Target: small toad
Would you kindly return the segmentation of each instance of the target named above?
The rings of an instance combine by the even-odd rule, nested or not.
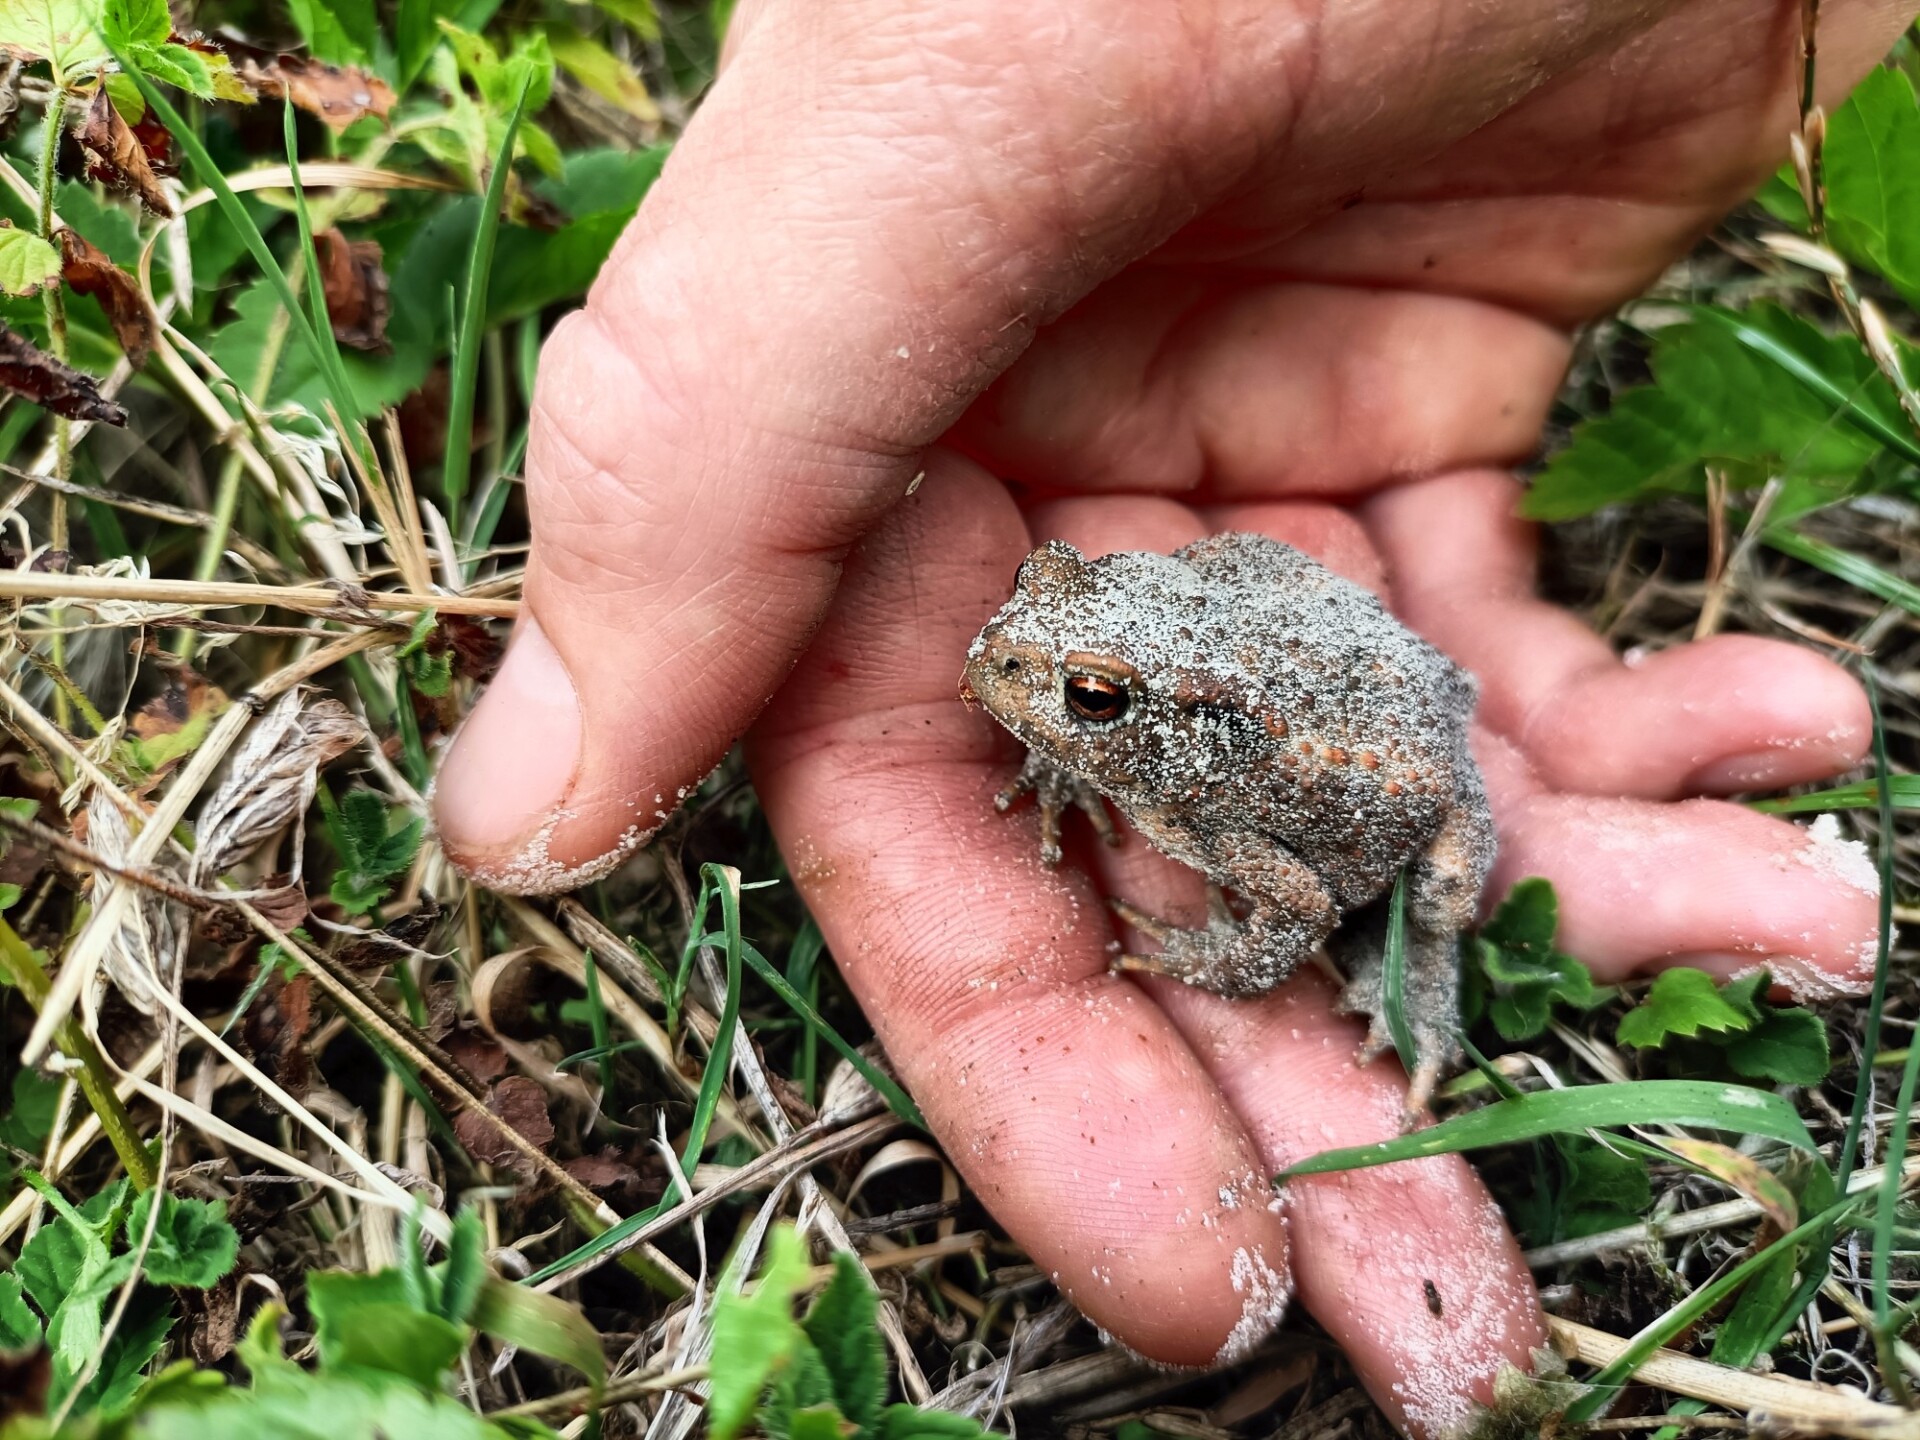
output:
[[[1485,791],[1466,739],[1477,690],[1472,678],[1390,615],[1375,596],[1289,546],[1259,535],[1229,532],[1197,541],[1171,555],[1119,552],[1091,562],[1066,543],[1043,544],[1021,564],[1013,596],[970,646],[961,694],[982,704],[1030,749],[1016,782],[996,799],[1003,812],[1028,791],[1038,799],[1044,861],[1058,864],[1061,817],[1069,803],[1083,810],[1110,844],[1118,838],[1098,796],[1105,795],[1157,849],[1203,873],[1211,883],[1211,920],[1204,930],[1177,929],[1116,900],[1121,918],[1162,946],[1157,954],[1121,956],[1116,968],[1159,973],[1232,997],[1273,989],[1332,937],[1343,916],[1386,895],[1406,869],[1404,1010],[1418,1056],[1411,1107],[1422,1103],[1455,1051],[1458,1010],[1457,936],[1472,923],[1496,845]],[[1383,924],[1342,949],[1350,977],[1340,1008],[1373,1017],[1364,1059],[1385,1049]],[[1245,917],[1236,916],[1219,887],[1235,894]]]

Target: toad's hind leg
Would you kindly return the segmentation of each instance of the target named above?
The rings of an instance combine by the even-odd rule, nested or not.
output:
[[[1424,1108],[1441,1073],[1458,1059],[1459,1005],[1459,936],[1474,924],[1481,893],[1495,854],[1495,832],[1476,774],[1469,769],[1465,777],[1470,783],[1430,844],[1408,866],[1404,933],[1405,953],[1401,1006],[1415,1051],[1407,1108],[1409,1117]],[[1341,947],[1350,979],[1338,1005],[1343,1012],[1369,1015],[1371,1024],[1360,1058],[1367,1061],[1393,1045],[1385,1013],[1384,943],[1386,934],[1383,905],[1379,922]]]
[[[1169,925],[1119,900],[1112,906],[1126,923],[1162,944],[1159,954],[1124,954],[1115,963],[1115,970],[1161,974],[1228,996],[1263,994],[1281,983],[1324,942],[1340,917],[1336,904],[1317,873],[1265,837],[1248,835],[1240,845],[1227,836],[1221,848],[1231,856],[1224,879],[1253,906],[1245,921],[1234,919],[1216,885],[1210,888],[1208,926],[1195,931]]]

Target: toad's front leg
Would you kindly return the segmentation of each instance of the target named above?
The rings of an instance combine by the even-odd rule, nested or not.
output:
[[[1028,792],[1035,796],[1041,824],[1041,859],[1050,867],[1058,865],[1062,857],[1060,823],[1069,805],[1083,811],[1107,846],[1119,845],[1122,839],[1099,793],[1085,780],[1043,758],[1038,751],[1029,751],[1015,780],[995,796],[995,807],[1004,814]]]
[[[1114,964],[1116,970],[1161,974],[1228,996],[1258,995],[1277,987],[1324,942],[1339,920],[1338,907],[1316,872],[1263,836],[1223,836],[1214,849],[1231,857],[1225,868],[1224,881],[1252,907],[1246,920],[1238,920],[1216,899],[1206,929],[1192,930],[1167,925],[1118,900],[1113,907],[1130,925],[1160,942],[1162,949],[1156,954],[1123,954]]]

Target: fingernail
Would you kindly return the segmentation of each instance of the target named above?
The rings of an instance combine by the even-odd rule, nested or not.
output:
[[[1689,788],[1718,792],[1770,788],[1778,784],[1783,764],[1794,765],[1797,758],[1786,747],[1772,747],[1723,758],[1702,767],[1691,776]]]
[[[435,810],[442,838],[464,858],[477,858],[474,852],[518,851],[550,820],[571,790],[581,751],[581,718],[577,692],[563,662],[536,619],[530,617],[520,625],[498,673],[457,736],[439,772],[435,793]]]

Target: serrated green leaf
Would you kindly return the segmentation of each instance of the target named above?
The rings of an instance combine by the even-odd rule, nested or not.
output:
[[[886,1408],[875,1431],[876,1440],[976,1440],[988,1433],[976,1420],[953,1412],[937,1410],[923,1410],[909,1404],[897,1403]]]
[[[144,1263],[144,1277],[153,1284],[203,1289],[213,1286],[231,1270],[237,1258],[239,1238],[233,1226],[227,1222],[225,1204],[159,1194],[160,1215]],[[135,1199],[127,1224],[130,1239],[144,1233],[157,1192],[147,1191]]]
[[[1820,1017],[1803,1008],[1769,1010],[1750,1031],[1731,1038],[1724,1047],[1727,1059],[1737,1072],[1748,1077],[1802,1086],[1819,1084],[1832,1066],[1827,1029]]]
[[[101,11],[101,27],[106,39],[112,44],[123,47],[165,44],[173,28],[166,0],[107,0]]]
[[[835,1274],[810,1307],[802,1325],[831,1380],[833,1396],[840,1411],[859,1428],[874,1424],[887,1386],[885,1356],[876,1321],[878,1299],[860,1263],[845,1252],[836,1252],[834,1259]]]
[[[164,1346],[176,1315],[163,1298],[150,1292],[135,1296],[101,1356],[98,1370],[81,1394],[77,1409],[96,1412],[103,1418],[114,1418],[129,1409],[144,1380],[144,1371]]]
[[[1561,1222],[1556,1239],[1572,1239],[1620,1226],[1640,1216],[1652,1203],[1651,1185],[1646,1162],[1584,1135],[1563,1135],[1555,1138],[1565,1169],[1565,1180],[1560,1190]]]
[[[1797,508],[1847,494],[1891,435],[1905,434],[1896,397],[1851,335],[1828,335],[1775,305],[1757,305],[1735,317],[1701,309],[1692,320],[1659,331],[1650,358],[1655,382],[1618,395],[1609,414],[1578,424],[1568,446],[1555,455],[1522,500],[1522,512],[1534,519],[1568,520],[1614,504],[1661,492],[1700,492],[1708,464],[1725,470],[1738,487],[1780,475],[1796,482]],[[1812,388],[1801,376],[1819,377],[1825,385]]]
[[[45,1225],[23,1244],[15,1263],[14,1273],[44,1315],[51,1315],[80,1282],[91,1249],[97,1246],[102,1259],[106,1253],[98,1237],[78,1226],[61,1221]]]
[[[1594,1085],[1520,1095],[1448,1119],[1425,1129],[1380,1143],[1325,1152],[1287,1168],[1277,1179],[1347,1170],[1609,1126],[1655,1124],[1680,1124],[1768,1137],[1807,1151],[1815,1147],[1799,1114],[1781,1096],[1745,1085],[1686,1080],[1650,1080]]]
[[[1711,977],[1692,967],[1678,967],[1662,972],[1640,1004],[1621,1019],[1617,1033],[1618,1042],[1638,1048],[1658,1047],[1670,1037],[1692,1038],[1703,1032],[1736,1032],[1748,1029],[1754,1020],[1723,998]]]
[[[212,71],[200,55],[182,45],[168,44],[137,47],[129,51],[129,57],[149,78],[189,92],[202,99],[213,99],[215,92]]]
[[[542,1426],[510,1429],[487,1421],[451,1395],[421,1389],[403,1381],[364,1370],[347,1374],[313,1373],[290,1367],[276,1373],[266,1388],[230,1389],[204,1394],[187,1393],[140,1409],[136,1431],[142,1440],[377,1440],[500,1440],[554,1434]]]
[[[77,72],[96,66],[108,54],[96,27],[100,14],[98,0],[8,0],[0,6],[0,50],[25,61],[46,60],[51,66],[56,84],[64,84]]]
[[[16,1276],[0,1271],[0,1351],[16,1351],[39,1345],[43,1338],[43,1330],[39,1320],[23,1301],[23,1286]]]
[[[11,295],[29,295],[58,280],[61,271],[61,256],[52,244],[29,231],[7,224],[0,224],[0,292]]]
[[[490,1275],[482,1280],[471,1312],[472,1326],[505,1342],[563,1362],[582,1372],[596,1388],[605,1381],[605,1363],[599,1335],[576,1304]]]
[[[755,1419],[757,1427],[772,1440],[792,1440],[792,1420],[803,1412],[835,1409],[832,1381],[816,1349],[804,1337],[797,1341],[783,1363],[777,1366]]]
[[[778,1225],[767,1235],[765,1264],[759,1281],[750,1294],[738,1289],[724,1288],[714,1307],[713,1354],[727,1357],[727,1363],[713,1372],[707,1412],[710,1440],[730,1440],[746,1426],[770,1377],[805,1340],[805,1334],[793,1317],[791,1306],[808,1269],[805,1248],[791,1225]]]

